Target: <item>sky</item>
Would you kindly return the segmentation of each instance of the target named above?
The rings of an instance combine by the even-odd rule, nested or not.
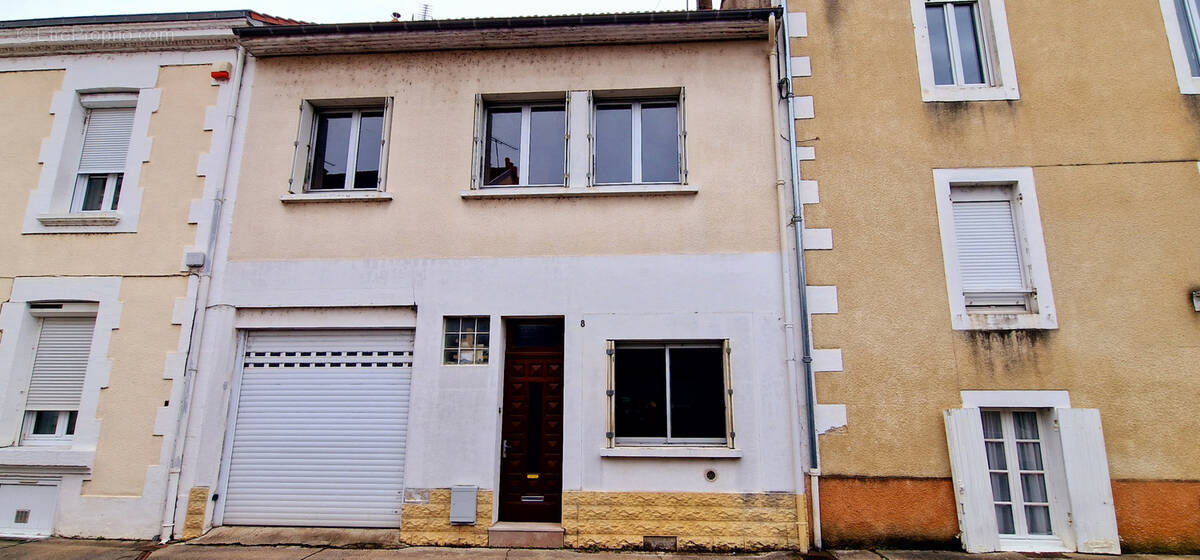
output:
[[[72,16],[249,9],[277,16],[319,23],[382,21],[390,20],[392,12],[399,12],[405,20],[413,19],[414,14],[419,12],[421,4],[429,4],[431,15],[434,19],[643,11],[669,11],[695,7],[695,0],[0,0],[0,20],[8,20]]]

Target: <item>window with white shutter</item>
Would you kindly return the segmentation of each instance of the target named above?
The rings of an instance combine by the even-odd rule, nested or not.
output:
[[[87,369],[95,323],[95,317],[46,317],[41,319],[41,323],[25,405],[25,416],[21,439],[24,444],[66,439],[74,434],[74,428]]]
[[[958,330],[1057,329],[1043,236],[1031,168],[996,168],[992,169],[933,169],[947,284],[953,327]]]
[[[73,212],[105,211],[116,210],[119,204],[120,192],[133,125],[135,108],[131,107],[106,107],[87,109],[83,141],[77,179],[71,207]]]

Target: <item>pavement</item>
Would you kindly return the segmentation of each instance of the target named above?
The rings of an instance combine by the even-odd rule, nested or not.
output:
[[[790,552],[774,552],[762,554],[710,554],[650,552],[596,552],[556,550],[428,547],[414,547],[379,549],[356,549],[321,546],[256,546],[180,543],[162,547],[146,541],[93,540],[52,538],[32,541],[0,540],[0,560],[365,560],[418,559],[441,560],[780,560],[801,560],[801,554]],[[952,551],[847,550],[830,552],[831,560],[1029,560],[1033,558],[1045,558],[1050,555],[1027,555],[1016,553],[968,554]],[[1186,556],[1132,554],[1122,556],[1119,560],[1200,560],[1200,555]],[[1052,556],[1074,560],[1105,560],[1112,557],[1071,553]]]

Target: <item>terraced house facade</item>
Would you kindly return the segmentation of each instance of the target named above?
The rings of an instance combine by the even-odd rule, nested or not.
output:
[[[820,430],[819,533],[825,546],[844,547],[868,544],[961,546],[970,551],[1195,551],[1200,545],[1200,448],[1195,443],[1199,315],[1195,301],[1200,255],[1194,248],[1200,199],[1196,4],[1190,0],[1088,3],[1009,0],[832,2],[788,0],[800,179],[819,192],[805,208],[806,227],[831,229],[832,250],[805,252],[809,284],[836,286],[839,313],[813,316],[814,346],[841,352],[841,371],[816,373],[816,410],[829,412]]]
[[[213,199],[219,198],[231,129],[226,119],[236,95],[226,78],[237,58],[233,27],[272,24],[278,21],[249,11],[0,22],[0,85],[4,139],[0,153],[8,168],[0,184],[6,202],[0,206],[0,451],[0,535],[30,537],[50,535],[147,538],[160,533],[173,476],[170,472],[197,298],[206,269],[202,259],[212,228]]]

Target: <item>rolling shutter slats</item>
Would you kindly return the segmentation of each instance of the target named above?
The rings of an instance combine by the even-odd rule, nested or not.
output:
[[[91,109],[89,113],[80,161],[79,173],[119,173],[124,171],[134,117],[134,108],[106,108],[104,109]]]
[[[77,410],[85,377],[95,323],[95,318],[44,318],[42,322],[26,404],[26,410]]]
[[[1021,266],[1010,201],[967,202],[955,202],[953,206],[956,238],[963,291],[969,293],[1008,292],[1026,292]]]
[[[303,331],[252,333],[247,340],[222,522],[231,525],[398,527],[402,500],[413,343],[413,331]]]

